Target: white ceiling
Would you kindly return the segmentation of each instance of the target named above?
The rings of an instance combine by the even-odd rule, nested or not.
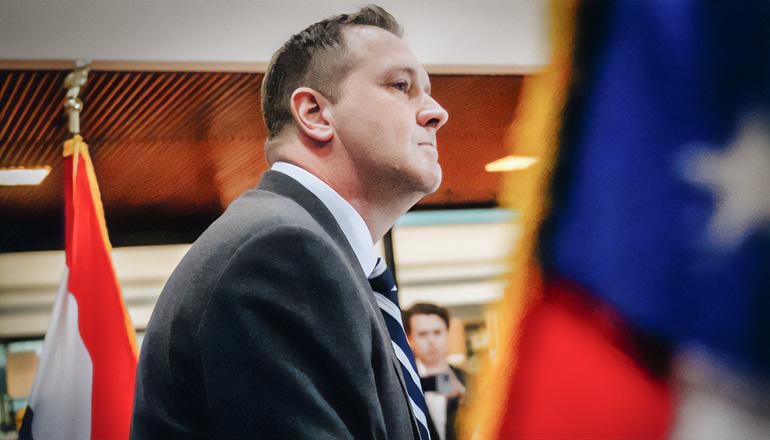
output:
[[[267,62],[275,49],[293,33],[318,20],[337,13],[355,11],[361,1],[337,0],[296,1],[192,0],[35,0],[0,0],[0,61],[17,60],[70,60],[85,58],[101,61],[262,64]],[[405,26],[405,36],[425,65],[437,67],[434,71],[451,71],[460,65],[459,73],[524,73],[539,69],[549,59],[547,2],[538,0],[419,0],[380,0],[379,4],[391,12]]]

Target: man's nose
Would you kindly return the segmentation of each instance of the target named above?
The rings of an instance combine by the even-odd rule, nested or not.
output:
[[[418,112],[417,119],[418,124],[422,126],[435,128],[435,132],[442,127],[448,120],[448,113],[437,101],[428,95],[426,95],[425,103],[421,110]]]

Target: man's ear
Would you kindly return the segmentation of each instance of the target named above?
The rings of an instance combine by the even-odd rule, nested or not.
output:
[[[329,104],[329,102],[322,94],[308,87],[300,87],[295,90],[291,96],[290,105],[291,111],[299,130],[308,137],[318,142],[324,143],[330,141],[334,135],[334,131],[330,122],[325,116],[324,111]]]

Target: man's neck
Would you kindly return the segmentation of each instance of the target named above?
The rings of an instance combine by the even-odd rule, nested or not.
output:
[[[440,373],[447,372],[450,368],[448,362],[445,360],[439,360],[439,361],[429,364],[419,361],[421,365],[424,370],[424,375],[428,376],[429,375],[434,375]]]
[[[294,155],[282,155],[278,160],[290,163],[304,169],[317,177],[328,185],[351,205],[362,218],[370,232],[373,244],[377,242],[390,230],[397,220],[413,206],[425,194],[413,194],[403,195],[395,194],[388,188],[379,188],[376,182],[366,181],[366,176],[362,176],[355,173],[344,173],[328,165],[327,161],[311,154],[298,154]],[[302,152],[302,148],[295,151]]]
[[[417,196],[412,199],[408,198],[399,199],[385,196],[362,197],[354,194],[341,195],[352,205],[365,221],[372,235],[372,239],[374,243],[378,242],[391,229],[398,219],[406,213],[416,202],[422,196]],[[377,203],[371,203],[372,198],[379,201]],[[366,185],[366,183],[361,183],[361,185]],[[390,203],[380,203],[386,201]]]

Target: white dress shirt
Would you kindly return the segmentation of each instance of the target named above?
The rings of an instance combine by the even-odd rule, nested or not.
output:
[[[439,440],[444,440],[446,437],[446,428],[448,401],[447,397],[444,395],[434,391],[426,391],[424,394],[426,405],[432,419],[437,432],[439,435]],[[422,377],[426,376],[427,372],[427,368],[420,360],[416,360],[418,374]]]
[[[272,165],[271,169],[291,177],[315,195],[327,208],[331,213],[350,244],[366,277],[372,273],[376,264],[377,258],[369,229],[360,215],[347,201],[328,185],[316,176],[302,168],[286,162],[277,162]]]

